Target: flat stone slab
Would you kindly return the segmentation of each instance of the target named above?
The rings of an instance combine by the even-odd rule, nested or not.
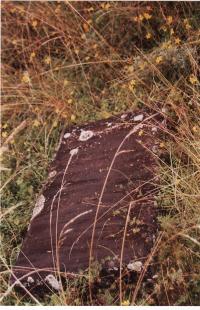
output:
[[[82,126],[71,126],[63,135],[60,146],[55,158],[50,165],[49,176],[41,194],[38,198],[29,227],[15,266],[13,268],[14,277],[12,283],[17,279],[29,290],[33,290],[38,287],[45,286],[51,289],[60,290],[60,285],[57,275],[59,274],[64,278],[75,275],[88,269],[91,262],[98,262],[109,271],[119,271],[120,260],[122,260],[121,266],[135,272],[141,272],[144,262],[152,247],[155,240],[157,231],[155,197],[158,180],[156,176],[157,161],[155,155],[158,151],[157,129],[159,124],[158,116],[151,115],[146,111],[130,113]],[[130,216],[127,221],[128,211]]]

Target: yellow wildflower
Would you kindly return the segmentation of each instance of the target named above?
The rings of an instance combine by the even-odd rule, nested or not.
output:
[[[34,127],[38,127],[40,124],[40,122],[36,119],[35,121],[34,119],[33,125]]]
[[[190,24],[188,22],[185,26],[187,30],[191,29],[192,28]]]
[[[136,81],[135,80],[131,80],[129,83],[128,87],[130,91],[133,91],[134,87],[135,89]]]
[[[5,130],[3,133],[2,131],[2,137],[5,138],[9,135],[8,134]]]
[[[112,6],[108,3],[106,3],[105,8],[107,10]]]
[[[145,12],[143,15],[146,20],[148,20],[152,18],[152,15],[148,14],[150,13]]]
[[[76,117],[73,113],[71,116],[71,120],[72,122],[75,121]]]
[[[45,57],[44,61],[48,66],[50,64],[51,60],[51,59],[48,55],[47,57]]]
[[[124,306],[129,306],[130,304],[129,300],[125,300],[123,301],[122,301],[121,305]]]
[[[132,86],[135,86],[136,85],[136,81],[134,80],[132,80],[128,83]]]
[[[35,28],[36,27],[38,23],[37,24],[37,20],[35,20],[32,22],[32,26]]]
[[[156,63],[158,64],[162,62],[163,58],[162,56],[158,56],[156,59]]]
[[[4,129],[6,129],[8,126],[8,124],[6,123],[1,127]]]
[[[176,37],[178,38],[175,38],[175,42],[176,44],[180,44],[181,42],[180,38]]]
[[[30,63],[33,59],[33,57],[34,59],[36,55],[35,52],[32,52],[30,55]]]
[[[165,26],[161,26],[163,27],[159,28],[165,32],[167,31],[167,28]]]
[[[148,32],[145,37],[147,38],[145,39],[149,39],[152,38],[152,34],[149,32]]]
[[[15,13],[16,12],[16,8],[15,7],[10,10],[12,12],[10,13]]]
[[[167,19],[167,24],[171,24],[173,20],[172,16],[168,16]]]
[[[143,21],[144,17],[140,14],[138,19],[140,20],[138,21]]]
[[[161,142],[160,144],[160,148],[164,148],[165,145],[164,142]]]
[[[133,66],[132,65],[128,65],[127,67],[126,65],[126,69],[128,73],[132,73],[134,70]]]
[[[68,99],[67,103],[68,102],[70,104],[74,101],[72,99]]]
[[[104,3],[101,5],[102,9],[105,9],[106,10],[110,8],[110,4],[108,3]]]
[[[138,134],[140,136],[142,136],[144,133],[143,129],[142,131],[141,129]]]
[[[23,74],[21,81],[24,83],[30,83],[30,79],[29,75],[27,71],[26,70]]]
[[[166,48],[167,49],[172,47],[171,41],[169,40],[170,41],[163,42],[161,46],[163,47],[161,48]]]
[[[185,25],[185,27],[188,31],[191,27],[191,25],[189,23],[188,19],[184,19],[184,21],[183,21]]]
[[[195,133],[199,132],[198,131],[197,127],[195,126],[193,126],[192,131]]]
[[[86,10],[89,12],[91,12],[95,10],[93,9],[95,8],[91,7]]]
[[[191,76],[190,74],[189,80],[191,84],[197,84],[198,82],[198,80],[196,76],[192,74]]]

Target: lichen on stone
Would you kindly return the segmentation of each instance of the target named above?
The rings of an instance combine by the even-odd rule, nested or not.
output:
[[[132,271],[140,272],[142,268],[142,264],[143,265],[141,261],[137,261],[133,262],[130,262],[127,266],[128,269]]]
[[[79,137],[79,141],[86,141],[93,137],[94,136],[94,132],[90,130],[85,131],[85,129],[84,131],[82,128],[81,133]]]
[[[30,276],[27,278],[27,282],[30,284],[31,284],[35,282],[33,278]]]
[[[79,149],[78,148],[74,148],[76,149],[73,149],[70,151],[70,155],[73,156],[77,154]]]
[[[55,290],[59,291],[61,289],[61,285],[55,277],[51,274],[50,274],[45,277],[45,281]]]
[[[37,200],[34,208],[33,211],[31,220],[32,220],[41,212],[44,207],[45,200],[46,200],[44,196],[45,195],[40,195]]]
[[[64,135],[64,139],[68,139],[71,135],[71,133],[65,133]]]
[[[142,121],[144,117],[144,115],[142,114],[138,114],[140,115],[136,115],[133,119],[135,121]]]
[[[54,170],[50,172],[48,176],[49,178],[53,178],[56,174],[57,173],[56,170]]]

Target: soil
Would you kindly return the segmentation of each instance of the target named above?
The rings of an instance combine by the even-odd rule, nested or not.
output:
[[[25,286],[33,292],[37,288],[45,287],[51,290],[59,290],[59,273],[64,277],[71,277],[76,276],[89,268],[89,262],[98,262],[103,270],[119,272],[120,261],[124,232],[128,209],[131,209],[126,231],[122,261],[124,268],[133,268],[134,272],[140,272],[149,253],[155,241],[157,232],[156,213],[156,198],[158,179],[156,172],[158,167],[157,157],[159,156],[159,137],[160,116],[151,116],[147,110],[113,117],[109,119],[87,124],[83,126],[73,126],[67,129],[63,137],[58,151],[50,166],[48,179],[36,204],[30,224],[19,255],[13,270],[15,276]],[[141,262],[141,269],[136,271],[134,267],[136,262]],[[94,238],[92,243],[92,234],[94,228]],[[11,282],[17,280],[12,277]]]

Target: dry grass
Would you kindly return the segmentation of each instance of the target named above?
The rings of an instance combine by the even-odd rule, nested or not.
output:
[[[199,300],[199,270],[200,166],[200,130],[199,65],[199,13],[200,7],[198,3],[191,3],[100,2],[67,2],[3,1],[2,9],[2,124],[1,170],[2,174],[1,259],[2,263],[1,280],[5,304],[13,304],[18,305],[36,303],[33,299],[22,298],[9,287],[9,279],[12,267],[28,225],[35,199],[43,184],[49,162],[53,156],[63,126],[103,118],[138,107],[147,106],[159,113],[165,114],[168,126],[164,130],[164,141],[162,145],[167,155],[160,162],[161,189],[158,199],[161,238],[146,262],[146,268],[154,256],[157,260],[158,279],[150,296],[141,290],[142,273],[135,289],[129,294],[121,289],[115,292],[115,296],[107,290],[101,298],[105,304],[114,304],[116,300],[122,304],[142,304],[197,305]],[[68,285],[68,289],[59,296],[54,295],[41,302],[45,304],[81,304],[90,302],[82,297],[87,289],[88,273]],[[93,281],[99,266],[91,266],[89,274],[89,282]]]

